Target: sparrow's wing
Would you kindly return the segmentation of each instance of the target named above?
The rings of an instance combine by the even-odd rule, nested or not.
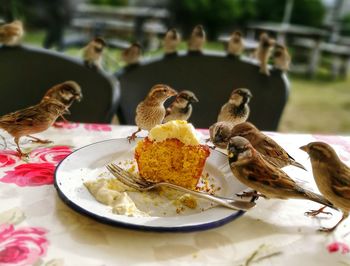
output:
[[[34,120],[37,118],[40,113],[36,107],[37,106],[33,106],[28,108],[24,109],[5,115],[0,118],[0,122],[1,124],[14,125],[20,125],[31,126],[34,124]]]
[[[345,199],[350,199],[350,169],[346,166],[344,164],[344,166],[337,170],[337,174],[336,175],[332,177],[332,188],[335,193],[342,197],[347,198]]]

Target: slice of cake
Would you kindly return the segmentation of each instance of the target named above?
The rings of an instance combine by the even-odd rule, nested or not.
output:
[[[144,178],[152,182],[160,182],[164,181],[191,189],[195,189],[204,167],[206,160],[210,153],[208,145],[201,145],[196,135],[194,127],[186,121],[179,120],[175,120],[155,127],[149,132],[149,136],[138,143],[135,149],[135,156],[138,166],[139,174]]]

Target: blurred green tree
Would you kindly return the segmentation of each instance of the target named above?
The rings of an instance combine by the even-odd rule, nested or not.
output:
[[[345,15],[344,15],[341,20],[341,34],[346,36],[350,36],[350,13],[349,13]]]
[[[92,4],[98,5],[102,5],[119,6],[124,6],[128,4],[128,0],[90,0],[91,5]]]

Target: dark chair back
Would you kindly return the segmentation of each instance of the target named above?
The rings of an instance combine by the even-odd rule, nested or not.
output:
[[[32,48],[31,47],[0,47],[0,92],[1,96],[0,115],[33,105],[38,103],[49,88],[56,84],[69,80],[75,81],[82,87],[83,98],[81,102],[73,103],[70,109],[71,115],[65,117],[69,120],[74,121],[94,123],[109,123],[115,113],[120,94],[115,78],[106,76],[105,74],[99,71],[86,68],[83,63],[62,54],[43,49]]]
[[[193,111],[190,121],[198,128],[207,128],[216,121],[221,107],[228,99],[233,89],[242,87],[250,89],[253,95],[250,105],[251,112],[249,120],[262,130],[277,130],[280,118],[288,97],[288,81],[284,73],[278,70],[272,70],[270,77],[260,73],[258,65],[250,60],[227,56],[220,54],[184,54],[159,58],[134,66],[129,66],[116,73],[116,77],[119,79],[121,91],[121,102],[118,114],[122,123],[127,124],[134,124],[135,110],[138,103],[143,99],[154,84],[161,83],[167,84],[177,90],[190,90],[194,92],[200,101],[193,105]]]

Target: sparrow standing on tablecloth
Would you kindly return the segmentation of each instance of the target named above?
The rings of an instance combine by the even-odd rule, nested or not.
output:
[[[124,50],[121,54],[121,58],[127,65],[138,64],[141,58],[142,52],[142,48],[140,43],[136,42],[134,43],[132,43],[131,46]]]
[[[164,119],[166,112],[166,110],[164,106],[164,102],[169,98],[176,95],[177,93],[175,90],[164,84],[158,84],[153,86],[148,94],[144,100],[137,105],[136,112],[135,122],[139,129],[133,133],[128,138],[129,142],[136,138],[136,134],[142,130],[151,130],[155,126],[161,124]]]
[[[0,44],[2,44],[6,46],[14,46],[19,45],[24,35],[23,25],[21,21],[20,20],[16,20],[12,22],[1,26],[0,27]]]
[[[270,75],[270,73],[268,67],[268,62],[273,50],[275,44],[275,40],[270,38],[267,33],[262,33],[260,36],[259,44],[257,49],[255,52],[255,56],[258,60],[260,63],[260,73],[262,73],[266,75]]]
[[[321,228],[320,231],[331,232],[344,220],[349,216],[350,206],[350,168],[340,160],[335,151],[330,145],[322,142],[313,142],[299,148],[301,149],[309,154],[312,166],[313,174],[317,186],[322,195],[336,207],[340,209],[343,213],[342,217],[336,225],[330,228]],[[306,214],[313,216],[323,212],[324,206],[321,209],[309,212]]]
[[[181,39],[180,35],[175,28],[168,30],[164,38],[163,45],[165,54],[174,54],[177,52],[177,48],[181,41]]]
[[[246,121],[249,115],[250,111],[248,104],[250,100],[252,97],[251,91],[245,88],[241,88],[233,90],[229,99],[228,102],[223,105],[218,116],[218,122],[223,121],[231,122],[235,125]]]
[[[190,117],[192,113],[192,108],[193,110],[192,104],[197,102],[199,101],[193,92],[186,90],[185,90],[178,93],[175,99],[171,104],[166,110],[166,114],[163,123],[173,120],[185,120],[187,121]]]
[[[106,43],[103,38],[97,37],[96,37],[86,45],[83,49],[83,58],[85,65],[91,68],[102,68],[102,57],[105,46],[106,48]]]
[[[274,66],[275,68],[285,72],[289,70],[289,66],[291,61],[291,58],[288,52],[287,47],[281,44],[276,44],[274,50],[273,54],[273,58]]]
[[[325,205],[329,206],[334,208],[333,205],[320,195],[305,189],[301,187],[283,171],[266,161],[260,153],[255,150],[248,140],[242,137],[234,137],[229,140],[228,149],[228,159],[231,170],[234,176],[242,183],[260,193],[256,196],[262,196],[267,198],[288,199],[304,199],[313,201]],[[248,196],[255,193],[248,193],[242,194]]]
[[[202,25],[196,25],[191,34],[190,38],[188,42],[188,50],[191,52],[202,52],[204,45],[206,41],[206,34]]]
[[[230,37],[227,48],[227,52],[229,55],[238,56],[242,54],[244,49],[244,45],[242,36],[241,32],[237,31],[234,31]]]

